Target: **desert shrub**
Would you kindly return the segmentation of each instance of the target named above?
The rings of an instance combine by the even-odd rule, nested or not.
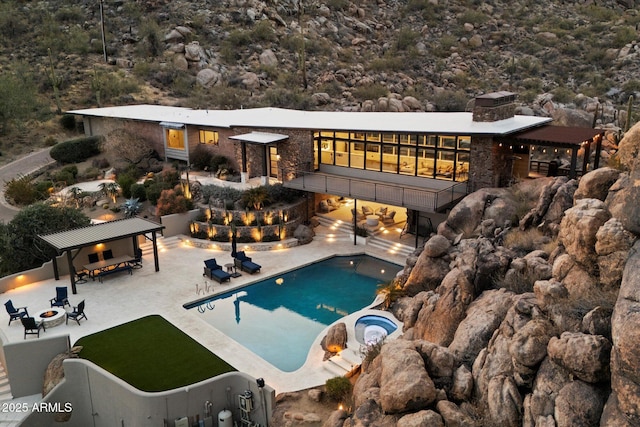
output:
[[[380,58],[376,58],[371,61],[369,65],[372,70],[380,72],[389,71],[398,71],[404,68],[405,64],[403,58],[399,56],[395,55],[385,55]]]
[[[59,121],[62,127],[67,130],[72,131],[76,129],[76,120],[74,115],[70,114],[64,114],[60,117]]]
[[[33,203],[38,200],[38,192],[31,177],[27,175],[23,175],[12,179],[6,183],[5,190],[5,197],[17,205],[28,205]]]
[[[110,167],[110,165],[109,161],[105,158],[99,158],[101,159],[96,159],[92,160],[92,166],[101,169],[105,169]]]
[[[267,186],[266,188],[268,195],[268,199],[273,203],[281,202],[286,203],[291,203],[301,198],[304,193],[298,190],[285,187],[280,183],[276,184]]]
[[[402,27],[398,33],[398,37],[396,41],[396,48],[401,51],[407,50],[410,47],[414,45],[416,40],[421,36],[415,31],[410,28],[406,27]]]
[[[124,198],[128,199],[132,197],[131,192],[131,186],[136,183],[136,178],[130,174],[126,173],[127,174],[122,174],[118,176],[117,181],[118,184],[122,190],[122,194]]]
[[[130,186],[131,199],[132,198],[137,199],[141,202],[143,202],[147,200],[147,191],[146,187],[142,184],[135,183]]]
[[[440,92],[435,95],[433,101],[436,104],[438,111],[447,111],[451,112],[458,111],[465,111],[468,102],[467,95],[462,91],[452,91],[447,90]]]
[[[333,11],[346,10],[349,4],[349,0],[329,0],[326,4],[329,8],[329,9]]]
[[[217,199],[229,201],[234,201],[239,200],[242,196],[242,191],[229,187],[225,187],[213,185],[206,185],[202,187],[202,191],[203,199],[207,201],[211,199]]]
[[[65,183],[65,185],[70,185],[75,183],[76,179],[72,172],[68,170],[63,169],[52,174],[51,176],[54,181],[58,182]]]
[[[91,157],[100,153],[99,147],[101,142],[101,137],[97,136],[92,136],[88,137],[83,137],[61,142],[52,147],[50,154],[53,159],[64,164],[71,163],[78,163],[86,160]]]
[[[489,17],[481,11],[473,9],[469,9],[458,16],[458,21],[460,24],[469,23],[473,24],[475,26],[481,25],[485,23],[489,20]]]
[[[325,384],[325,388],[327,396],[331,399],[338,402],[342,402],[348,399],[352,391],[352,385],[349,379],[343,376],[328,379]]]
[[[513,250],[517,253],[527,253],[540,248],[545,245],[551,242],[551,240],[536,228],[530,228],[523,231],[518,228],[515,228],[508,232],[504,238],[503,246]]]
[[[167,190],[172,187],[166,184],[167,183],[153,181],[149,181],[148,185],[145,181],[144,187],[145,185],[147,198],[151,204],[156,205],[161,195],[162,191]]]
[[[309,94],[296,89],[291,90],[291,85],[287,88],[271,88],[265,91],[264,98],[264,102],[271,106],[276,107],[303,110],[309,109],[313,104],[312,98]]]
[[[253,41],[276,41],[276,35],[270,20],[261,20],[256,24],[252,30],[250,37]]]
[[[100,176],[102,172],[96,167],[91,166],[87,168],[83,171],[81,175],[83,179],[88,180],[94,180],[98,178]]]
[[[370,100],[376,100],[381,97],[388,96],[388,89],[383,85],[379,83],[372,83],[374,84],[360,86],[352,90],[354,96],[359,99]]]
[[[211,165],[213,155],[204,145],[200,144],[195,149],[192,154],[191,159],[191,164],[196,168],[202,170],[207,170]]]
[[[188,208],[187,201],[184,196],[178,194],[173,190],[163,190],[160,195],[157,201],[157,212],[158,216],[166,215],[170,214],[181,213],[187,212]]]

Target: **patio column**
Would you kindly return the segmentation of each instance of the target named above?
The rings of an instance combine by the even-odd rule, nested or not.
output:
[[[158,272],[159,270],[158,250],[157,246],[156,231],[152,231],[152,241],[153,247],[154,261],[155,271]]]
[[[73,259],[71,254],[71,250],[67,250],[66,253],[67,253],[67,257],[69,272],[71,284],[72,292],[73,294],[77,294],[76,284],[75,277],[75,269],[73,265]]]
[[[577,174],[576,175],[576,171],[578,152],[578,147],[574,147],[573,146],[572,151],[569,176],[570,179],[575,179]]]
[[[242,165],[241,166],[242,169],[241,174],[241,182],[245,185],[248,181],[247,166],[247,154],[246,143],[245,141],[241,141],[241,161]]]
[[[264,185],[268,185],[269,180],[268,179],[268,174],[267,170],[268,166],[267,164],[268,154],[267,146],[266,144],[262,146],[263,155],[262,158],[262,169],[261,184]]]

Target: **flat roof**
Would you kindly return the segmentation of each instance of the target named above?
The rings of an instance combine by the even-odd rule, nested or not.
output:
[[[145,219],[135,217],[100,223],[61,232],[52,233],[37,236],[60,252],[72,249],[80,248],[94,244],[140,235],[148,232],[159,231],[165,228],[164,226],[155,222]]]
[[[251,132],[246,134],[237,135],[229,137],[231,139],[243,141],[256,144],[268,144],[284,140],[290,137],[286,135],[274,133],[260,132]]]
[[[514,135],[515,139],[530,144],[555,144],[563,146],[578,146],[585,142],[593,140],[596,136],[604,134],[604,130],[589,128],[554,126],[544,126],[544,127],[528,130]]]
[[[135,120],[224,128],[242,127],[268,129],[293,129],[382,132],[423,133],[462,135],[505,135],[533,128],[551,122],[551,118],[517,115],[507,119],[491,122],[474,122],[472,112],[352,112],[330,111],[304,111],[269,107],[234,110],[197,110],[181,107],[142,104],[125,106],[72,110],[66,113],[92,117],[102,117]]]

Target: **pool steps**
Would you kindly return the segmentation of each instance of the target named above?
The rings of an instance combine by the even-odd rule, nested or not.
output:
[[[343,376],[357,368],[362,362],[360,355],[348,348],[338,354],[330,358],[327,363],[324,364],[325,369],[337,375]]]

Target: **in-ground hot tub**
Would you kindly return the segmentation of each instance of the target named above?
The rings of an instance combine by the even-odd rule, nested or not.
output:
[[[356,340],[363,345],[372,345],[384,339],[388,335],[396,331],[398,327],[395,322],[385,317],[377,315],[365,315],[357,320],[354,327]]]

